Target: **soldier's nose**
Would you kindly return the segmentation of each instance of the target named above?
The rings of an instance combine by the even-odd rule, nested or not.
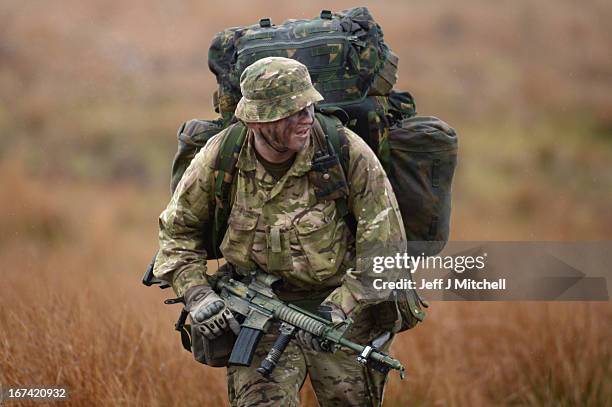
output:
[[[312,125],[314,121],[314,109],[310,106],[301,110],[299,120],[300,124],[303,124]]]

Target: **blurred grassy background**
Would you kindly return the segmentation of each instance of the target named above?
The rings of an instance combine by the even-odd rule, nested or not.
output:
[[[214,118],[210,100],[216,83],[207,66],[207,49],[213,35],[226,27],[256,22],[262,16],[276,21],[316,16],[321,9],[366,5],[383,28],[388,43],[400,57],[398,89],[412,91],[420,114],[440,116],[454,126],[460,135],[460,159],[453,196],[452,238],[459,240],[610,240],[612,231],[612,55],[610,51],[612,6],[604,1],[487,2],[483,0],[424,2],[413,1],[284,3],[279,1],[165,2],[101,0],[93,2],[62,0],[57,2],[4,0],[0,5],[0,227],[0,384],[67,384],[73,389],[73,405],[222,405],[226,396],[223,370],[200,367],[182,349],[171,327],[177,310],[160,305],[166,293],[140,287],[141,272],[156,248],[156,218],[168,201],[169,166],[176,147],[175,131],[181,122],[193,117]],[[489,405],[493,404],[604,405],[612,398],[611,311],[609,304],[435,303],[424,325],[398,339],[393,351],[408,366],[409,380],[401,383],[392,377],[385,405]],[[312,392],[303,391],[306,406],[314,403]]]

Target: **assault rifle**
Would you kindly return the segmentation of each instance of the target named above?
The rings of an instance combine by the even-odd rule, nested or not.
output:
[[[386,374],[392,369],[399,370],[400,378],[404,379],[404,368],[399,361],[369,345],[359,345],[343,337],[352,324],[350,317],[339,324],[335,324],[319,315],[311,313],[299,307],[282,302],[274,292],[275,285],[281,283],[282,279],[260,271],[255,271],[250,276],[251,280],[248,285],[235,279],[224,273],[218,273],[208,277],[209,283],[225,302],[227,307],[236,315],[242,316],[244,320],[233,348],[228,363],[232,365],[250,366],[258,343],[264,333],[268,331],[273,321],[281,322],[279,336],[257,370],[266,377],[271,374],[289,342],[300,328],[317,338],[323,350],[333,352],[342,347],[350,349],[358,353],[357,362]],[[163,290],[170,285],[155,278],[152,272],[155,256],[143,277],[143,284],[150,286],[158,283]],[[182,332],[188,315],[184,308],[175,326],[176,331]],[[183,297],[165,300],[166,304],[184,303]],[[190,350],[189,339],[181,334],[184,348]]]
[[[270,327],[273,321],[280,321],[280,334],[257,371],[265,376],[269,376],[274,369],[286,347],[296,332],[300,329],[310,333],[318,340],[324,350],[335,352],[339,347],[348,348],[358,353],[357,362],[386,374],[391,369],[399,370],[400,378],[404,379],[404,368],[399,361],[369,345],[360,345],[343,337],[352,324],[351,318],[336,324],[321,316],[281,301],[273,291],[274,285],[281,282],[281,278],[259,271],[251,273],[251,280],[248,285],[234,279],[221,276],[209,276],[209,283],[225,302],[228,308],[235,314],[242,315],[244,319],[229,360],[230,365],[250,366],[256,348],[261,337]]]

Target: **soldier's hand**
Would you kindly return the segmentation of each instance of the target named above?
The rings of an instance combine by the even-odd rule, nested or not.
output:
[[[322,316],[335,324],[341,323],[349,317],[354,319],[360,307],[349,289],[343,284],[332,291],[320,305],[318,311]]]
[[[346,316],[342,310],[338,306],[331,302],[323,302],[318,308],[318,313],[331,322],[335,324],[343,322],[346,318]],[[318,339],[310,333],[300,329],[296,335],[296,338],[301,347],[310,350],[318,352],[321,351],[327,351],[321,345]]]
[[[187,311],[188,309],[193,325],[208,339],[213,339],[223,334],[223,332],[231,329],[237,335],[240,328],[232,313],[226,306],[225,302],[207,285],[200,285],[189,288],[184,295]]]
[[[331,322],[337,324],[343,322],[347,317],[343,311],[339,306],[332,302],[324,301],[318,308],[318,313]]]
[[[295,337],[301,347],[307,350],[316,351],[314,352],[319,352],[323,350],[319,340],[310,333],[306,331],[300,329],[297,333]]]

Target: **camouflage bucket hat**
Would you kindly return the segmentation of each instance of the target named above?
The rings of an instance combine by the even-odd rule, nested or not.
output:
[[[287,117],[299,111],[313,103],[323,100],[322,96],[313,86],[306,66],[296,60],[279,57],[267,57],[257,61],[245,69],[241,76],[240,82],[242,97],[237,106],[235,113],[236,117],[245,122],[273,122]]]

